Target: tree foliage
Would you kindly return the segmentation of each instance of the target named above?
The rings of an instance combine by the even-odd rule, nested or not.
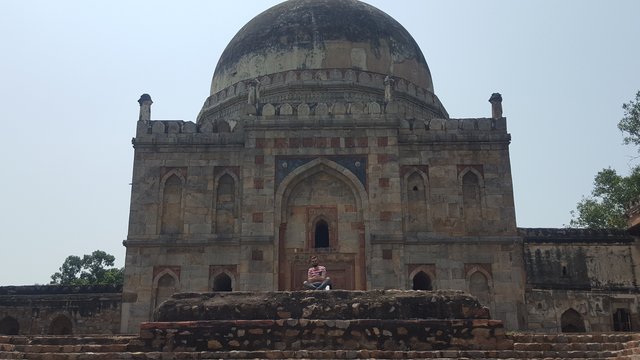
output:
[[[636,94],[635,100],[630,101],[629,103],[623,104],[624,116],[618,124],[618,128],[625,134],[624,141],[625,144],[631,144],[640,145],[640,90]]]
[[[630,176],[621,176],[614,170],[610,168],[601,170],[596,176],[594,182],[594,187],[590,197],[584,198],[577,204],[576,211],[571,213],[574,217],[571,221],[571,227],[602,228],[613,228],[622,229],[626,228],[626,213],[629,204],[640,196],[640,167],[637,166],[632,169]]]
[[[52,274],[50,284],[73,285],[117,284],[122,284],[124,276],[124,268],[113,268],[115,257],[101,250],[97,250],[89,255],[84,255],[81,259],[79,256],[71,255],[67,257],[57,273]]]
[[[594,180],[594,188],[591,192],[591,196],[583,198],[576,206],[576,210],[571,212],[572,216],[570,226],[575,227],[598,228],[611,228],[624,229],[627,225],[626,213],[631,202],[640,198],[640,166],[636,166],[631,169],[630,176],[621,176],[614,170],[610,168],[600,170]],[[638,91],[635,99],[623,105],[624,116],[618,124],[618,128],[625,134],[624,144],[634,144],[640,146],[640,91]]]

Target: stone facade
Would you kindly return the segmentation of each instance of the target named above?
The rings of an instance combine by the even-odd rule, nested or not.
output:
[[[527,289],[525,294],[527,305],[527,329],[541,332],[578,331],[627,331],[640,329],[640,321],[637,279],[639,274],[635,263],[639,258],[636,240],[629,232],[605,230],[555,229],[519,229],[524,241],[524,260],[527,277]]]
[[[140,98],[141,111],[133,144],[135,151],[124,285],[121,332],[137,332],[140,323],[150,319],[154,308],[175,292],[300,290],[311,255],[317,255],[328,270],[336,288],[350,290],[399,289],[458,289],[475,294],[508,329],[561,330],[563,313],[566,324],[586,330],[611,330],[614,315],[622,305],[628,311],[614,316],[636,320],[638,309],[634,259],[638,259],[636,240],[627,233],[608,236],[567,235],[556,229],[552,236],[538,236],[535,229],[516,229],[509,151],[510,137],[502,111],[500,94],[491,95],[491,118],[452,119],[435,95],[429,69],[417,44],[400,24],[379,10],[360,2],[329,0],[290,0],[262,13],[247,24],[229,44],[216,68],[210,92],[196,121],[152,121],[150,95]],[[307,25],[311,13],[318,22],[313,32]]]

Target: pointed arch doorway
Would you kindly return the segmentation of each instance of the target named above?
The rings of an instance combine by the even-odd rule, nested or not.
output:
[[[301,290],[309,265],[309,259],[313,254],[319,257],[320,263],[326,267],[335,289],[366,289],[365,232],[364,212],[366,201],[366,193],[363,186],[356,177],[342,166],[329,160],[320,158],[312,161],[292,171],[281,183],[276,194],[276,223],[280,224],[277,235],[278,283],[278,290]]]

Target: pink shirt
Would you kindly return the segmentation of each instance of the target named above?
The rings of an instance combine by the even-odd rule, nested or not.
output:
[[[312,267],[308,269],[308,278],[312,278],[316,277],[321,276],[324,274],[322,273],[326,273],[326,268],[323,266],[320,265],[316,267]]]

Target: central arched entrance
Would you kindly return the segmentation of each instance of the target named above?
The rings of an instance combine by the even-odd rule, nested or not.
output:
[[[276,204],[279,227],[278,232],[278,290],[300,290],[308,269],[310,256],[315,255],[320,259],[320,263],[326,267],[335,289],[366,289],[366,283],[364,205],[366,201],[366,193],[361,183],[350,171],[327,159],[316,159],[293,171],[281,182],[276,195]]]

